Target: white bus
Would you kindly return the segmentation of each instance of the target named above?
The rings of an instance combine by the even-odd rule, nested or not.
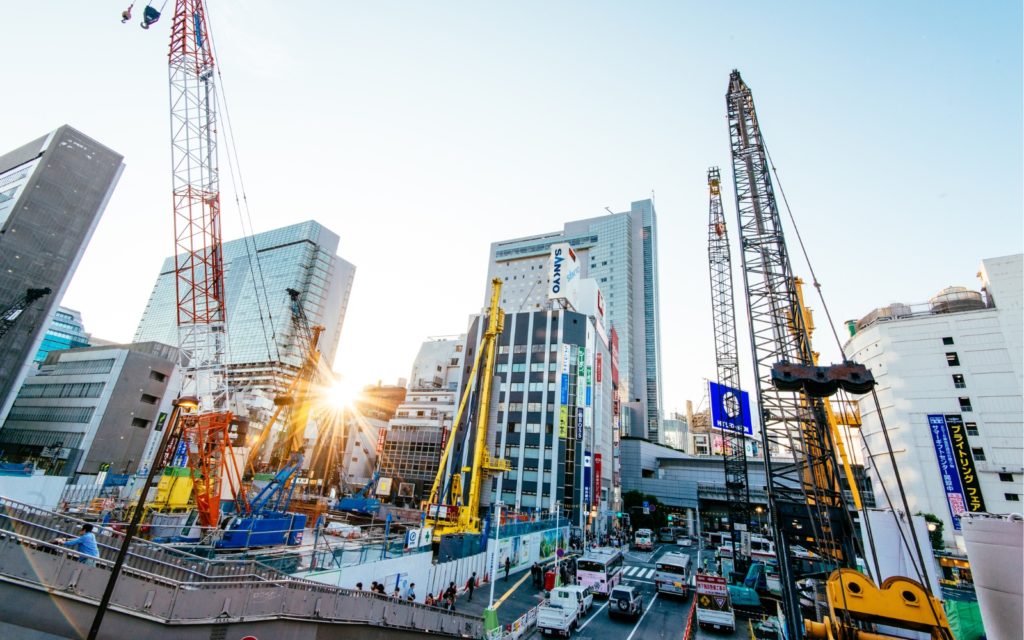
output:
[[[634,539],[634,549],[648,551],[653,550],[654,542],[654,533],[649,529],[640,529],[635,532]]]
[[[655,566],[654,580],[657,592],[671,593],[686,597],[689,592],[689,584],[691,576],[691,558],[688,554],[669,552],[660,557]]]
[[[622,552],[617,549],[605,547],[587,551],[576,563],[576,576],[577,584],[586,587],[590,587],[594,594],[607,597],[611,590],[621,582],[623,574],[623,564],[624,560]]]

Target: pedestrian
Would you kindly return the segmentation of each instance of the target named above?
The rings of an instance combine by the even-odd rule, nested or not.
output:
[[[505,577],[505,581],[507,582],[509,578],[509,574],[511,565],[509,557],[506,557],[504,564]]]
[[[371,582],[370,592],[372,593],[376,593],[377,591],[378,584],[376,580],[375,580]]]
[[[531,568],[531,575],[532,581],[534,586],[537,587],[541,586],[541,569],[539,563],[535,562]]]
[[[55,542],[67,547],[76,549],[82,556],[81,561],[84,563],[95,566],[95,558],[99,558],[98,548],[95,536],[92,532],[93,530],[93,525],[89,523],[84,523],[80,529],[80,534],[77,538],[71,539],[60,538]]]
[[[444,599],[446,607],[450,610],[454,609],[455,600],[457,591],[454,581],[450,581],[449,586],[444,593]]]
[[[406,593],[406,599],[410,601],[415,601],[415,583],[410,583]]]
[[[473,572],[472,576],[468,579],[466,585],[466,589],[468,592],[468,601],[471,602],[472,600],[474,590],[476,587],[476,572]]]
[[[356,587],[356,588],[358,591],[362,591],[363,589],[363,583],[361,582],[357,582]]]
[[[385,592],[385,587],[383,583],[378,583],[377,591],[381,596],[386,595]]]
[[[428,592],[426,596],[424,601],[424,605],[429,606],[433,606],[435,603],[434,599],[431,593]]]
[[[393,591],[391,597],[396,600],[400,599],[400,590],[398,586],[396,586]]]

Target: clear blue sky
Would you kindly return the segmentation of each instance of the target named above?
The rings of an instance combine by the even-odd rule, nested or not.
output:
[[[359,267],[335,368],[361,383],[406,377],[420,341],[430,335],[458,333],[482,303],[489,242],[559,228],[564,221],[621,210],[655,192],[659,229],[665,410],[672,411],[702,397],[702,379],[715,376],[706,251],[706,168],[717,164],[732,183],[724,99],[730,69],[739,68],[751,88],[768,143],[837,323],[893,301],[920,303],[950,283],[971,286],[980,259],[1022,251],[1022,19],[1020,2],[503,2],[288,2],[216,0],[210,6],[212,27],[256,230],[315,217],[341,236],[341,255]],[[166,56],[169,18],[144,32],[137,25],[143,2],[130,25],[120,24],[121,1],[14,3],[4,10],[5,89],[0,100],[0,151],[9,149],[66,122],[126,155],[127,168],[63,303],[82,312],[88,330],[105,339],[130,340],[163,259],[172,249]],[[242,234],[225,155],[221,154],[225,240]],[[829,360],[837,353],[823,331],[816,344]],[[731,189],[726,189],[728,216],[735,216]]]

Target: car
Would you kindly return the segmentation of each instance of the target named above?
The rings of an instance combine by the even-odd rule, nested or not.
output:
[[[643,610],[643,604],[642,595],[640,591],[633,586],[615,586],[610,595],[608,605],[609,617],[624,616],[635,618],[639,618]]]
[[[694,544],[691,538],[687,536],[682,536],[676,539],[676,544],[679,546],[686,547],[690,547]]]

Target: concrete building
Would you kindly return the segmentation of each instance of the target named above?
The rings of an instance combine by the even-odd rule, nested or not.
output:
[[[44,334],[62,298],[124,168],[122,156],[69,126],[65,125],[52,132],[0,156],[0,308],[5,308],[24,295],[29,288],[50,288],[51,292],[25,310],[0,344],[0,425],[4,419],[22,381],[35,367],[33,360],[40,348]]]
[[[352,410],[345,412],[344,428],[342,437],[343,449],[340,455],[342,484],[351,490],[360,488],[371,480],[377,465],[378,452],[380,448],[384,430],[406,398],[406,387],[397,385],[378,385],[365,387],[354,401]]]
[[[9,462],[30,461],[48,474],[71,477],[94,476],[104,469],[117,474],[132,474],[150,462],[180,386],[177,370],[178,349],[167,345],[151,342],[134,344],[84,348],[51,352],[36,372],[27,378],[18,393],[0,433],[0,446]]]
[[[481,502],[484,507],[499,499],[510,508],[526,513],[555,510],[557,504],[579,526],[593,524],[593,532],[606,531],[608,515],[614,513],[618,494],[612,484],[614,433],[610,350],[598,331],[595,317],[560,309],[507,314],[496,348],[496,362],[486,441],[492,457],[508,460],[513,470],[495,478],[483,489]],[[474,411],[456,427],[452,452],[455,465],[470,466],[477,422]],[[486,317],[476,316],[471,322],[466,348],[463,385],[470,384],[469,375],[470,364],[486,324]],[[463,487],[468,489],[470,478],[463,479]]]
[[[393,487],[390,495],[394,502],[409,505],[418,505],[419,501],[426,498],[436,475],[442,450],[451,431],[453,419],[461,399],[460,386],[466,335],[456,337],[430,339],[422,344],[413,365],[408,391],[404,402],[396,408],[396,412],[381,435],[379,457],[379,467],[382,478],[391,478]]]
[[[569,243],[581,266],[580,278],[592,278],[603,293],[607,310],[608,328],[616,328],[619,339],[620,396],[624,407],[623,418],[629,434],[661,442],[662,399],[661,384],[657,238],[655,209],[651,200],[632,202],[630,211],[565,223],[562,231],[496,242],[491,245],[488,267],[488,282],[495,277],[503,278],[502,307],[509,313],[548,309],[549,257],[552,244]],[[490,292],[488,288],[484,299],[489,302]]]
[[[947,544],[959,543],[959,512],[1020,513],[1024,491],[1024,405],[1024,355],[1022,351],[1024,292],[1024,255],[983,259],[979,273],[982,293],[959,287],[944,288],[925,305],[892,304],[875,310],[849,325],[854,334],[846,344],[847,356],[871,369],[878,384],[877,392],[911,511],[931,513],[943,519]],[[861,402],[863,459],[875,483],[880,479],[900,509],[895,475],[887,456],[880,421],[873,402]]]
[[[301,304],[310,323],[325,326],[318,343],[325,362],[330,364],[335,357],[356,267],[337,255],[339,237],[315,221],[308,221],[223,243],[228,344],[227,355],[228,380],[231,390],[247,409],[272,410],[272,395],[284,391],[298,370],[304,357],[303,343],[294,330],[289,288],[299,291]],[[178,332],[175,315],[176,299],[174,275],[174,256],[165,259],[134,338],[135,342],[154,341],[178,345]]]
[[[61,306],[55,311],[35,358],[36,364],[44,361],[47,354],[53,351],[87,347],[91,346],[89,334],[85,330],[80,312]]]

